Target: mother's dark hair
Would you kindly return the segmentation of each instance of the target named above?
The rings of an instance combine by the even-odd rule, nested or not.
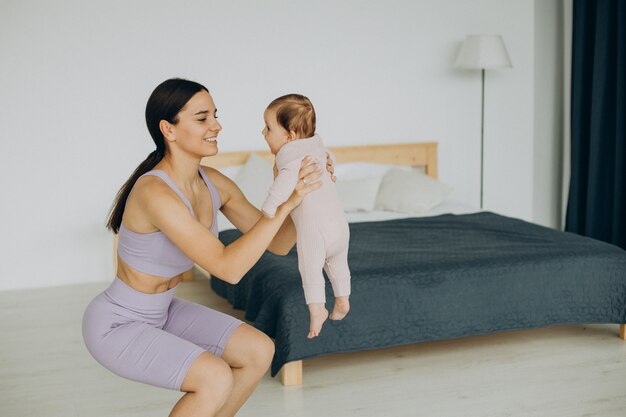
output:
[[[162,159],[166,151],[165,139],[160,128],[161,119],[175,125],[178,121],[178,113],[195,94],[203,90],[208,92],[207,88],[196,82],[178,78],[166,80],[157,86],[149,97],[146,107],[145,116],[147,126],[156,148],[136,169],[117,194],[108,218],[107,227],[115,233],[117,233],[121,224],[127,198],[139,177],[154,168]]]

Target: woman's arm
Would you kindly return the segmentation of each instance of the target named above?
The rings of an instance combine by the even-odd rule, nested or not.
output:
[[[222,198],[222,204],[221,211],[232,224],[244,234],[253,227],[258,221],[262,217],[262,213],[248,201],[236,184],[218,171],[210,168],[204,168],[207,174],[218,189]],[[290,216],[287,216],[279,230],[268,247],[267,250],[277,255],[287,255],[296,242],[296,230]],[[321,176],[321,172],[317,170],[316,163],[311,163],[310,158],[303,160],[299,174],[299,178],[306,178],[308,184],[310,184]],[[300,182],[296,186],[297,189],[301,184]]]
[[[248,201],[239,188],[234,182],[217,170],[207,167],[203,167],[206,173],[219,190],[222,198],[222,204],[221,211],[229,221],[243,233],[248,232],[258,221],[262,217],[262,213]],[[284,256],[292,249],[296,242],[296,229],[290,216],[287,216],[283,223],[268,247],[267,250],[274,254]],[[299,178],[306,178],[308,184],[318,179],[321,175],[321,172],[316,172],[316,164],[312,163],[310,158],[305,158],[302,163]],[[326,169],[331,175],[332,182],[337,181],[334,175],[334,167],[333,162],[327,152],[327,162]],[[274,178],[277,174],[277,170],[274,164]]]
[[[248,201],[236,184],[226,177],[219,173],[211,175],[211,179],[218,188],[222,197],[223,204],[221,210],[227,219],[239,230],[243,233],[247,232],[263,217],[261,212]],[[267,248],[267,250],[277,255],[286,255],[291,249],[296,241],[296,230],[290,216],[287,216],[276,234]]]
[[[137,197],[142,212],[146,214],[147,220],[166,235],[180,250],[194,262],[210,273],[230,283],[237,283],[241,278],[258,260],[270,244],[293,208],[300,204],[305,195],[321,186],[321,182],[317,181],[306,186],[298,185],[289,199],[278,208],[275,218],[269,219],[261,216],[253,226],[242,236],[228,246],[224,246],[219,239],[193,217],[187,208],[173,192],[164,184],[157,183],[150,187],[140,187]]]

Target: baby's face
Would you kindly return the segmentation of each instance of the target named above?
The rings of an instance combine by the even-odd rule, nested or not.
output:
[[[269,109],[264,112],[265,127],[261,132],[270,148],[272,154],[276,155],[283,145],[289,141],[289,132],[279,125],[276,118],[276,111]]]

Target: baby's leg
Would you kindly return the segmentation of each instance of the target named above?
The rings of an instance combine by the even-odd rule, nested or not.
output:
[[[308,306],[310,315],[310,327],[308,338],[310,339],[319,335],[322,327],[328,316],[328,312],[325,307],[325,285],[322,270],[325,258],[325,251],[323,241],[319,235],[310,235],[305,237],[298,236],[298,265],[302,280],[304,290],[305,300]]]
[[[348,249],[347,244],[345,248],[333,256],[327,258],[324,268],[331,282],[335,298],[335,304],[332,312],[330,316],[330,320],[342,320],[348,313],[350,308],[349,301],[349,296],[351,292],[351,277],[347,261]]]

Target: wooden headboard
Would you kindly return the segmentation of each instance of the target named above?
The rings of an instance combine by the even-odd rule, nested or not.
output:
[[[437,143],[432,141],[427,143],[415,143],[366,146],[334,147],[329,148],[335,155],[336,163],[359,162],[368,162],[386,164],[418,166],[423,166],[426,174],[436,179],[438,175]],[[255,151],[226,152],[202,159],[201,164],[219,169],[225,167],[244,164],[251,153],[257,154],[267,160],[270,164],[274,164],[274,156],[267,150]]]

